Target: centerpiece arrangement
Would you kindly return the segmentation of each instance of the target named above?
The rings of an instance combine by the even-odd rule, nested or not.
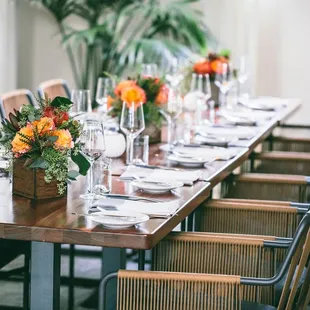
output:
[[[9,114],[8,119],[2,120],[2,126],[0,143],[4,146],[7,154],[12,159],[13,173],[13,193],[32,199],[38,199],[60,197],[66,195],[67,183],[76,179],[79,174],[86,175],[90,165],[87,160],[80,151],[80,145],[78,141],[81,131],[81,124],[76,120],[69,116],[69,111],[73,103],[68,98],[58,97],[51,101],[45,94],[45,100],[39,101],[39,107],[36,108],[31,105],[25,105],[18,111]],[[69,157],[78,167],[80,171],[72,170],[69,171]]]
[[[143,109],[146,128],[143,133],[145,135],[150,135],[150,143],[156,143],[160,141],[161,132],[161,128],[163,117],[160,111],[160,106],[168,102],[168,88],[160,78],[138,76],[136,79],[129,79],[118,83],[113,92],[108,96],[108,109],[111,116],[120,118],[122,110],[123,101],[128,102],[136,102],[138,98],[143,104]]]

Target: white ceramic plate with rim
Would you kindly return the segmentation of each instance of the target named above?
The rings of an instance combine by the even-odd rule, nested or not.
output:
[[[91,220],[101,224],[109,228],[113,229],[117,229],[128,228],[144,222],[149,220],[149,216],[145,214],[132,212],[114,211],[109,212],[105,211],[106,212],[99,213],[95,213],[89,217]],[[98,209],[100,210],[100,208],[98,205]]]
[[[195,158],[178,156],[173,154],[172,154],[168,156],[168,160],[175,162],[176,162],[182,166],[191,168],[200,167],[204,165],[205,163],[212,162],[215,160],[213,159],[207,159],[199,156]]]
[[[140,180],[136,180],[131,182],[132,185],[137,188],[149,193],[156,194],[160,194],[165,193],[167,192],[183,186],[184,185],[182,182],[176,181],[159,181],[158,180],[159,184],[148,183],[148,181]]]

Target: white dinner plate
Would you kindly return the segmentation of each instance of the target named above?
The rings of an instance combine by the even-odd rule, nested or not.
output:
[[[132,212],[114,211],[109,212],[105,211],[106,212],[98,213],[94,213],[94,215],[88,216],[91,220],[101,224],[109,228],[116,229],[128,228],[146,221],[149,220],[149,216],[145,214]],[[100,210],[100,208],[98,205],[98,209]]]
[[[140,180],[136,180],[130,183],[137,188],[149,193],[156,194],[160,194],[165,193],[167,192],[183,186],[184,185],[182,182],[176,181],[157,181],[159,182],[158,184],[148,183],[148,181]]]
[[[201,157],[192,157],[194,158],[188,157],[183,157],[172,154],[168,156],[168,160],[175,162],[182,166],[187,167],[194,168],[203,166],[205,163],[210,162],[215,160],[213,159],[208,159]]]

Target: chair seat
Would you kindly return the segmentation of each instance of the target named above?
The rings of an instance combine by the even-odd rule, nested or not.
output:
[[[242,301],[241,304],[241,309],[244,310],[276,310],[276,308],[272,306],[268,305],[261,304],[253,302],[246,301]]]

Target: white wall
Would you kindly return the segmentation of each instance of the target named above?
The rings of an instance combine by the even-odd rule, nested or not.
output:
[[[309,78],[310,58],[308,54],[310,50],[310,0],[201,0],[198,6],[204,13],[207,23],[221,43],[222,47],[230,48],[237,55],[248,54],[253,61],[252,80],[255,84],[254,93],[258,95],[269,95],[289,97],[298,97],[302,99],[304,106],[302,111],[298,115],[298,119],[303,122],[309,122],[308,117],[310,110],[310,97],[308,83]],[[17,86],[33,89],[42,81],[51,78],[61,77],[67,80],[70,86],[74,86],[73,80],[66,54],[59,42],[58,30],[51,16],[46,12],[30,6],[25,0],[16,0],[17,4],[18,56],[18,75]]]

